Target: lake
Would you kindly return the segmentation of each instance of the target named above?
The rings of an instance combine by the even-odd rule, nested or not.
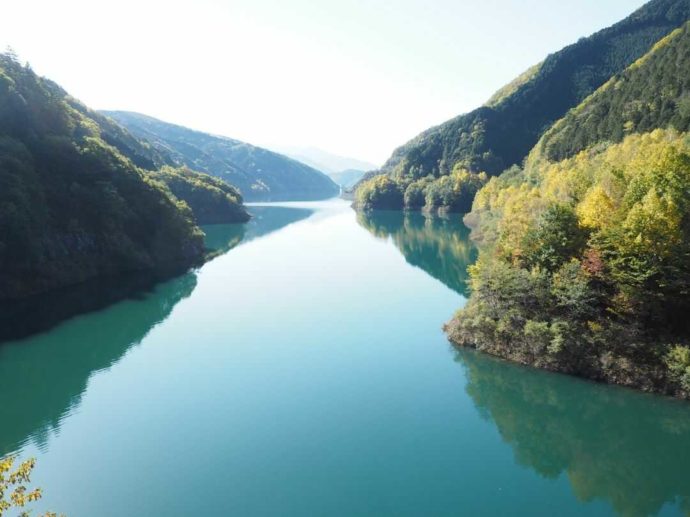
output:
[[[70,517],[230,515],[253,516],[560,515],[682,515],[690,511],[690,404],[512,365],[471,351],[455,351],[440,328],[466,300],[466,267],[477,255],[459,218],[426,218],[420,214],[380,213],[357,215],[342,201],[249,207],[255,218],[248,224],[206,227],[208,245],[218,255],[200,269],[149,288],[133,290],[124,300],[59,323],[34,321],[44,332],[0,344],[0,453],[38,458],[32,483],[45,491],[35,511],[54,510]],[[36,320],[51,311],[36,310]]]

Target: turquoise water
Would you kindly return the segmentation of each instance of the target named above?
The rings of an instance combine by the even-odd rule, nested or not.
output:
[[[256,216],[249,224],[208,227],[208,245],[220,254],[202,268],[103,309],[68,320],[46,332],[0,346],[0,453],[38,458],[33,482],[44,489],[44,498],[34,510],[51,509],[71,516],[304,515],[681,515],[690,508],[690,410],[687,404],[519,367],[467,351],[457,352],[448,345],[440,327],[465,300],[464,269],[476,255],[459,220],[385,213],[357,217],[343,201],[250,208]]]

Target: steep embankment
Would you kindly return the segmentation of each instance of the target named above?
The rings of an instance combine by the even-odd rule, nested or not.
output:
[[[288,157],[233,139],[208,134],[158,120],[141,114],[119,111],[103,112],[124,126],[136,136],[145,140],[154,148],[170,156],[176,165],[189,167],[220,178],[239,188],[245,199],[252,201],[307,200],[324,199],[338,195],[339,187],[323,173]]]
[[[689,128],[690,114],[684,108],[688,94],[687,57],[690,53],[690,31],[687,25],[660,42],[648,55],[611,81],[555,125],[531,155],[524,170],[516,170],[493,179],[478,193],[468,220],[481,244],[480,259],[471,269],[471,299],[447,327],[450,339],[459,346],[470,346],[520,363],[690,399],[690,325],[687,319],[690,297],[690,136],[675,129]],[[549,157],[572,156],[562,161],[550,161]]]
[[[0,299],[13,299],[97,277],[141,270],[179,271],[199,262],[203,256],[203,234],[196,225],[192,211],[147,171],[169,161],[160,153],[142,144],[125,130],[79,103],[53,82],[39,77],[28,68],[20,65],[12,56],[0,55]],[[239,206],[240,200],[228,197],[224,202]]]

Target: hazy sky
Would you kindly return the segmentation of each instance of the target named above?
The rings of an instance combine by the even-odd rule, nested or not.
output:
[[[545,0],[123,0],[4,0],[0,28],[0,48],[10,45],[40,74],[50,77],[92,108],[139,111],[168,121],[266,146],[312,146],[381,164],[393,149],[424,129],[482,104],[494,91],[546,55],[620,19],[645,3],[641,0],[579,0],[567,3]]]

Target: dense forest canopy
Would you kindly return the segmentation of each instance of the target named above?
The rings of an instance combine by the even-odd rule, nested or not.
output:
[[[197,223],[201,225],[248,221],[250,217],[242,203],[242,198],[238,189],[222,180],[203,173],[199,173],[185,167],[177,169],[165,165],[159,171],[151,173],[151,177],[164,183],[177,198],[186,202],[192,210]]]
[[[687,317],[690,306],[690,156],[690,113],[686,113],[690,35],[690,22],[659,41],[649,53],[604,85],[547,132],[521,169],[516,167],[491,180],[476,195],[471,213],[465,217],[481,250],[478,262],[470,268],[472,294],[466,307],[460,311],[447,328],[452,341],[524,363],[601,380],[690,398],[690,328]]]
[[[578,107],[572,110],[543,136],[536,148],[536,152],[551,160],[559,160],[570,157],[597,143],[606,142],[616,143],[622,141],[625,136],[632,133],[643,133],[653,129],[671,127],[679,131],[688,131],[690,127],[690,24],[686,24],[656,44],[651,52],[633,64],[624,72],[614,77]]]
[[[199,262],[203,256],[203,235],[188,204],[174,195],[168,185],[193,204],[204,205],[204,210],[215,210],[206,202],[216,198],[231,220],[247,220],[237,189],[190,171],[178,171],[169,167],[158,173],[150,172],[172,161],[163,154],[138,140],[116,124],[79,103],[53,82],[39,77],[27,66],[23,66],[11,55],[0,55],[0,299],[15,298],[99,276],[147,269],[177,271]],[[179,186],[183,183],[193,187],[194,197]]]
[[[541,63],[533,67],[494,95],[487,104],[471,112],[429,129],[396,150],[380,171],[398,181],[409,182],[430,176],[437,177],[450,174],[458,167],[473,172],[483,171],[491,175],[497,175],[510,167],[521,163],[547,129],[616,74],[620,73],[650,50],[656,42],[690,19],[690,0],[653,0],[622,21],[550,55]]]
[[[165,122],[137,113],[118,111],[111,111],[103,113],[124,126],[136,136],[150,143],[151,147],[171,157],[175,165],[188,167],[220,178],[237,187],[247,201],[311,200],[331,198],[339,193],[339,188],[328,176],[313,168],[287,157],[237,140],[208,134]]]
[[[647,55],[613,78],[548,131],[521,168],[516,167],[491,180],[476,194],[471,213],[465,217],[481,250],[477,263],[470,268],[472,294],[466,307],[447,326],[451,341],[527,364],[690,399],[690,327],[687,316],[690,306],[690,134],[690,114],[685,108],[689,87],[690,23],[661,39]]]
[[[384,175],[377,175],[361,184],[355,193],[355,207],[365,211],[376,209],[391,210],[423,210],[427,212],[438,212],[442,213],[455,212],[465,213],[470,211],[475,194],[488,180],[486,173],[472,173],[457,165],[451,174],[436,178],[430,175],[419,179],[394,178]]]
[[[479,261],[470,269],[472,297],[448,327],[452,341],[528,364],[685,397],[690,396],[690,356],[688,314],[690,304],[690,138],[673,130],[656,130],[651,133],[629,136],[622,142],[604,150],[584,152],[562,162],[543,162],[511,175],[493,179],[477,196],[469,220],[482,244]]]

